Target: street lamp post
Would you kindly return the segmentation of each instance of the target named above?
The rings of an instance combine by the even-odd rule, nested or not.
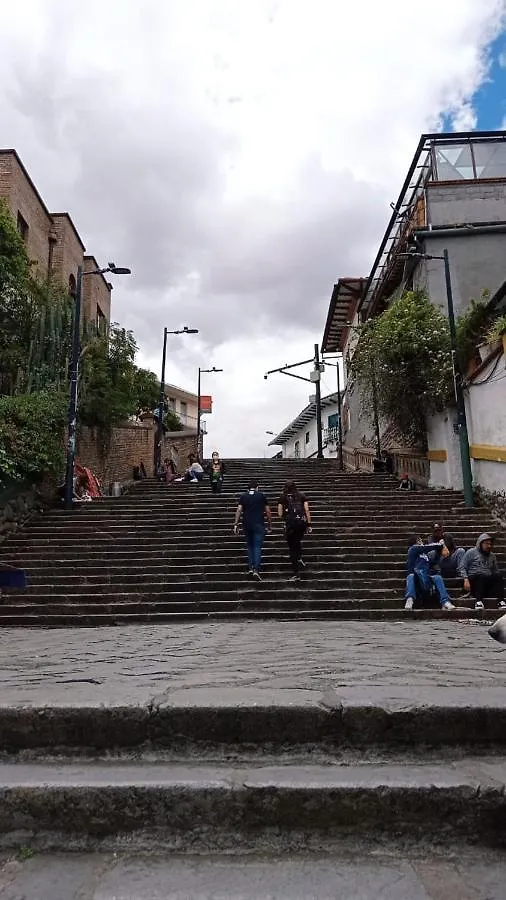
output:
[[[208,369],[198,368],[198,393],[197,416],[197,454],[200,455],[200,445],[201,423],[201,373],[219,373],[224,371],[221,369],[214,367]]]
[[[444,264],[446,293],[451,346],[452,366],[457,414],[457,428],[459,440],[464,500],[466,506],[470,507],[474,506],[472,483],[472,474],[463,383],[462,375],[458,361],[455,317],[453,301],[453,294],[448,249],[443,249],[442,255],[427,254],[416,250],[416,243],[414,250],[401,255],[406,258],[429,260],[433,259],[442,260]]]
[[[174,330],[168,330],[165,326],[164,333],[162,356],[162,363],[159,404],[158,409],[157,434],[157,439],[155,457],[155,475],[158,475],[161,467],[162,444],[163,436],[163,418],[165,403],[165,373],[166,363],[167,335],[172,334],[176,335],[183,334],[194,334],[198,333],[198,329],[189,328],[185,325],[182,329]]]
[[[265,373],[264,377],[267,381],[268,376],[275,373],[281,373],[315,385],[315,398],[317,429],[317,459],[323,459],[322,425],[321,412],[321,393],[320,388],[321,368],[318,344],[314,345],[315,352],[312,358],[295,364],[285,365],[269,371]],[[307,378],[287,370],[289,370],[309,363],[314,363],[314,370],[310,374],[314,377]]]
[[[316,406],[317,441],[317,459],[324,459],[323,448],[322,423],[321,398],[321,377],[320,370],[319,349],[318,344],[314,344],[315,356],[314,358],[315,362],[315,384]]]
[[[81,318],[83,279],[88,276],[105,274],[109,272],[118,275],[132,274],[130,268],[120,267],[110,262],[107,267],[85,271],[80,264],[77,270],[72,338],[71,357],[69,369],[70,379],[70,394],[68,416],[65,486],[64,505],[66,509],[72,509],[74,490],[74,479],[78,401],[78,389],[79,367],[81,352]]]

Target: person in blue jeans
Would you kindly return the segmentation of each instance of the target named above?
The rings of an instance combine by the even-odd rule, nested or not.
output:
[[[266,495],[259,488],[257,480],[250,480],[248,490],[240,496],[235,516],[234,533],[237,534],[239,523],[242,517],[243,528],[246,540],[248,560],[248,574],[261,581],[260,573],[263,544],[266,532],[266,520],[268,530],[271,525],[271,512]]]
[[[428,555],[433,551],[444,556],[448,551],[444,544],[444,539],[436,543],[424,544],[421,536],[413,534],[408,540],[407,572],[404,610],[413,610],[417,596],[417,579],[424,592],[430,592],[434,587],[438,595],[441,608],[447,611],[454,610],[454,606],[451,602],[443,578],[438,574],[430,574],[431,562]]]

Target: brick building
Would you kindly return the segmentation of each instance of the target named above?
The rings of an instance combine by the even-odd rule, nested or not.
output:
[[[0,149],[0,199],[5,201],[16,223],[18,230],[26,245],[33,272],[43,278],[55,277],[72,292],[75,287],[78,266],[82,264],[85,272],[98,266],[95,257],[85,254],[85,247],[68,213],[50,213],[18,155],[14,149]],[[101,325],[110,321],[111,293],[112,286],[103,276],[83,280],[83,315],[86,320]]]

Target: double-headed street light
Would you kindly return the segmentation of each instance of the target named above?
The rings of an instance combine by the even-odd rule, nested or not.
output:
[[[417,250],[416,242],[413,250],[407,253],[399,254],[404,258],[409,259],[442,260],[444,264],[446,293],[451,346],[452,367],[457,414],[457,429],[460,447],[462,477],[465,506],[471,507],[474,505],[472,484],[472,473],[464,393],[463,388],[463,380],[458,361],[455,317],[453,301],[453,295],[448,250],[443,248],[442,255],[429,254]]]
[[[275,373],[285,374],[298,379],[315,384],[315,399],[316,415],[317,437],[317,459],[324,459],[323,448],[322,435],[321,392],[320,383],[322,367],[323,363],[320,362],[319,349],[318,344],[314,344],[314,355],[311,359],[305,360],[295,364],[285,365],[265,373],[264,378],[266,381],[268,376]],[[310,378],[295,374],[289,370],[310,363],[314,363],[314,369],[310,374]]]
[[[198,392],[197,415],[197,452],[200,456],[200,445],[201,423],[201,373],[221,373],[225,370],[213,366],[212,368],[206,369],[198,367]]]
[[[82,266],[78,266],[76,283],[71,354],[70,369],[70,395],[68,417],[68,427],[64,505],[66,509],[71,509],[73,502],[77,419],[79,363],[81,354],[81,315],[83,278],[94,275],[101,275],[108,273],[119,275],[131,275],[131,269],[124,267],[118,267],[111,261],[106,267],[85,271]]]
[[[165,375],[166,361],[167,339],[167,335],[193,334],[197,334],[199,329],[190,328],[185,325],[182,329],[168,330],[165,326],[164,331],[162,358],[162,362],[159,403],[158,411],[157,432],[157,438],[155,456],[155,476],[159,473],[161,466],[162,445],[163,435],[163,418],[165,402]]]

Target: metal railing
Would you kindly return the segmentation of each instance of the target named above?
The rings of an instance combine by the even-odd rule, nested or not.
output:
[[[423,451],[406,449],[394,449],[389,451],[394,460],[394,470],[396,474],[406,473],[420,484],[428,485],[430,477],[430,463]],[[368,448],[352,448],[343,446],[343,459],[345,467],[348,471],[374,472],[374,467],[373,461],[376,456],[375,450]]]

